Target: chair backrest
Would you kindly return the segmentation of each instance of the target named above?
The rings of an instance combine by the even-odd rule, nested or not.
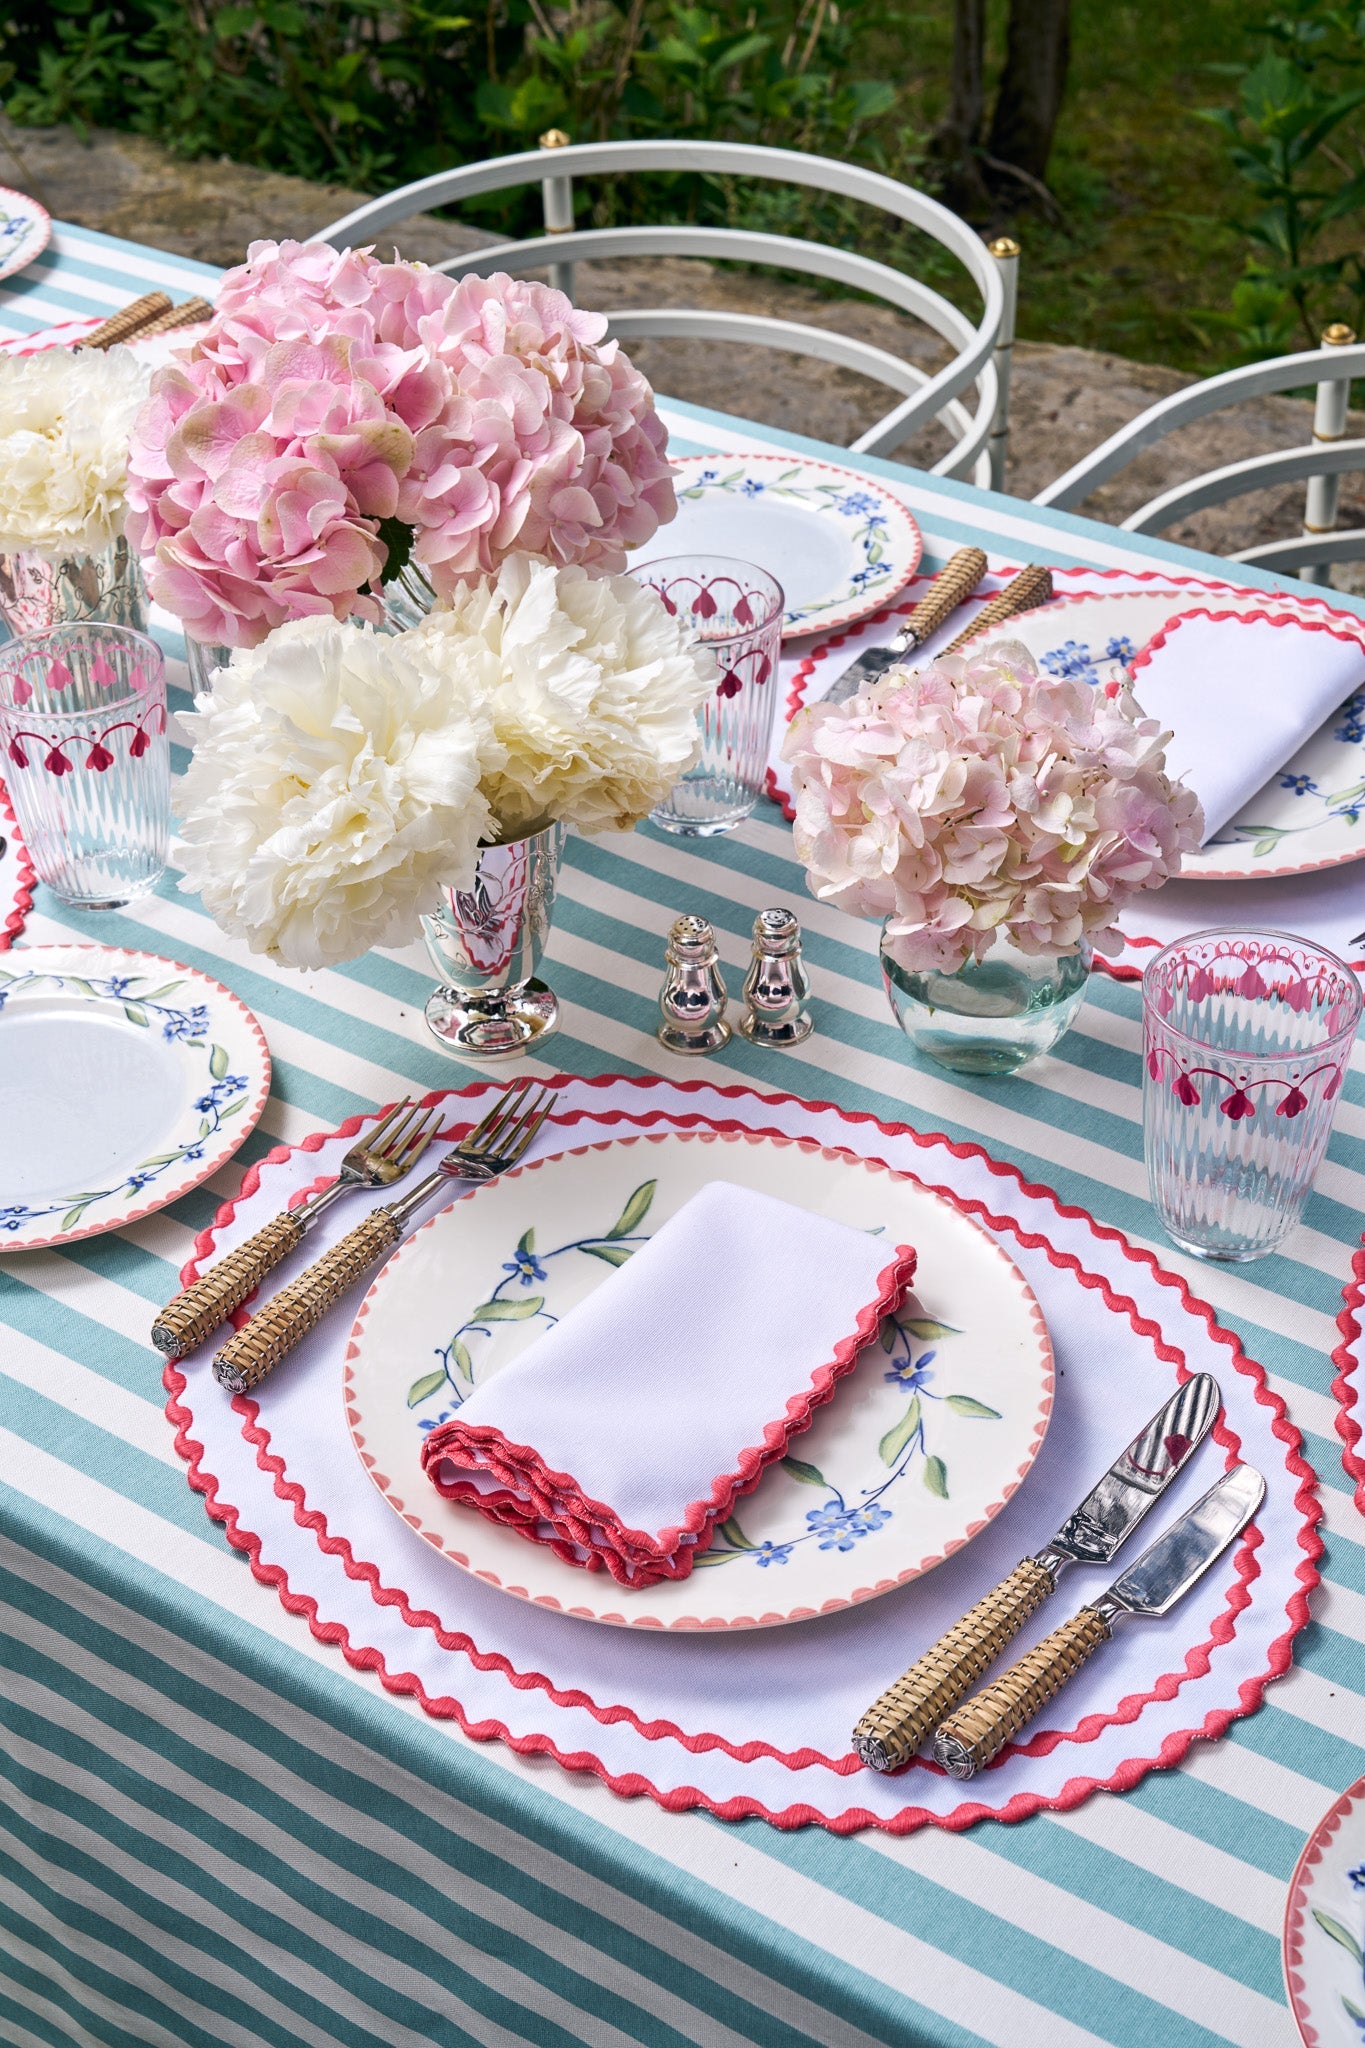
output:
[[[1092,491],[1174,430],[1245,399],[1312,386],[1317,387],[1312,441],[1299,447],[1274,451],[1214,469],[1156,495],[1122,521],[1122,530],[1157,533],[1196,511],[1275,484],[1308,479],[1303,534],[1238,552],[1232,559],[1280,568],[1304,567],[1313,580],[1326,581],[1329,562],[1365,557],[1365,529],[1334,533],[1340,474],[1365,467],[1365,442],[1344,437],[1351,379],[1365,376],[1365,348],[1346,327],[1328,328],[1321,347],[1222,373],[1158,401],[1120,429],[1035,496],[1033,503],[1065,509],[1079,505]]]
[[[616,311],[607,316],[615,336],[681,336],[775,346],[853,369],[900,394],[899,402],[851,445],[855,451],[885,455],[928,422],[939,418],[953,437],[954,447],[934,468],[940,473],[990,481],[993,439],[995,467],[1003,463],[1005,423],[995,357],[1011,340],[1017,247],[1007,242],[993,255],[967,224],[934,199],[877,172],[800,152],[742,144],[663,140],[573,145],[552,134],[542,148],[435,174],[368,202],[321,231],[319,238],[345,247],[417,212],[536,182],[542,184],[546,234],[498,244],[437,266],[455,275],[548,267],[554,281],[571,290],[573,264],[582,259],[682,256],[768,265],[849,285],[919,319],[955,349],[952,361],[932,375],[886,350],[821,328],[759,315],[671,308]],[[627,172],[701,172],[801,185],[872,205],[928,234],[960,261],[983,298],[983,314],[974,322],[937,291],[874,258],[794,237],[727,228],[675,225],[576,230],[573,224],[572,179]],[[975,384],[977,404],[970,413],[958,395]],[[1002,333],[1008,310],[1011,333]]]

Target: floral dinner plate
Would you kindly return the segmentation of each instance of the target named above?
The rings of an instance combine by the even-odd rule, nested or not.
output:
[[[1335,1801],[1306,1842],[1290,1883],[1283,1937],[1283,1964],[1290,2006],[1305,2048],[1358,2048],[1365,2036],[1365,1781],[1362,1777]]]
[[[1184,862],[1182,873],[1190,880],[1237,880],[1309,873],[1365,857],[1365,689],[1353,694],[1215,837]],[[1109,682],[1128,669],[1147,643],[1189,605],[1172,602],[1170,594],[1124,593],[1062,597],[987,636],[1022,641],[1046,672],[1075,676],[1092,684]],[[1365,620],[1319,601],[1278,593],[1219,590],[1216,601],[1220,610],[1293,612],[1308,620],[1325,618],[1360,636],[1365,677]]]
[[[649,548],[652,558],[699,551],[753,561],[779,580],[786,599],[782,638],[836,629],[880,609],[914,575],[924,547],[919,528],[904,504],[880,483],[850,468],[792,457],[756,454],[676,458],[678,516]]]
[[[1043,1441],[1052,1405],[1052,1353],[1041,1311],[1021,1273],[998,1245],[945,1197],[882,1165],[812,1143],[737,1131],[696,1131],[614,1137],[517,1169],[435,1216],[390,1260],[362,1304],[347,1350],[343,1393],[354,1445],[375,1486],[410,1526],[457,1565],[525,1600],[595,1621],[660,1629],[751,1628],[810,1618],[871,1598],[929,1570],[983,1529],[1022,1483]],[[740,1183],[918,1248],[917,1289],[791,1449],[738,1504],[688,1577],[633,1592],[438,1494],[419,1464],[424,1435],[456,1410],[466,1395],[600,1284],[690,1196],[715,1178]],[[763,1316],[763,1273],[754,1273],[753,1315]],[[697,1274],[697,1316],[705,1314],[705,1274]],[[686,1370],[686,1330],[678,1331],[678,1370]]]
[[[0,280],[22,269],[46,247],[51,237],[51,219],[46,209],[35,200],[16,190],[0,186]]]
[[[227,989],[198,970],[143,953],[93,946],[43,945],[14,948],[0,962],[0,1253],[62,1244],[121,1227],[168,1205],[204,1181],[232,1155],[260,1117],[270,1086],[270,1060],[262,1030],[252,1013]]]

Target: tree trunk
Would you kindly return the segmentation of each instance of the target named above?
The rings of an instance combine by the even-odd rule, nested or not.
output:
[[[942,165],[946,192],[950,202],[968,213],[988,211],[989,199],[978,156],[984,110],[985,0],[954,0],[954,25],[950,101],[933,139],[934,154]]]
[[[1066,83],[1070,43],[1070,0],[1010,0],[1006,62],[996,102],[988,144],[988,156],[1025,174],[1021,183],[1044,183]]]

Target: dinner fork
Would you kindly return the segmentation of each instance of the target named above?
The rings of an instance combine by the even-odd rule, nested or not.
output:
[[[309,1229],[339,1197],[358,1188],[375,1189],[393,1185],[415,1166],[440,1122],[440,1108],[413,1108],[407,1096],[352,1145],[342,1159],[337,1179],[294,1209],[280,1213],[180,1293],[156,1316],[151,1333],[153,1345],[173,1359],[189,1354],[223,1324],[274,1267],[296,1249]]]
[[[556,1092],[525,1077],[503,1093],[473,1131],[438,1162],[436,1168],[396,1202],[371,1209],[364,1220],[262,1308],[216,1355],[213,1371],[220,1384],[233,1393],[249,1392],[298,1344],[363,1273],[397,1245],[414,1215],[427,1199],[450,1180],[478,1185],[496,1178],[523,1157],[553,1105]]]

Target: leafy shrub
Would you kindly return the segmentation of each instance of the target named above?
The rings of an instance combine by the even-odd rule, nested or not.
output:
[[[562,9],[545,0],[472,0],[473,12],[443,0],[9,0],[5,57],[18,74],[5,105],[17,122],[103,125],[151,134],[187,157],[216,155],[373,191],[483,156],[531,146],[546,127],[560,126],[576,141],[662,135],[738,139],[861,158],[890,168],[909,159],[914,139],[894,132],[895,87],[856,75],[859,42],[880,21],[879,0],[723,0],[709,8],[672,0],[584,0]],[[671,199],[676,216],[825,234],[844,225],[839,203],[799,199],[727,180],[679,179]],[[507,229],[532,223],[535,195],[504,195],[473,211]],[[631,194],[619,192],[592,201],[596,220],[630,208]]]

